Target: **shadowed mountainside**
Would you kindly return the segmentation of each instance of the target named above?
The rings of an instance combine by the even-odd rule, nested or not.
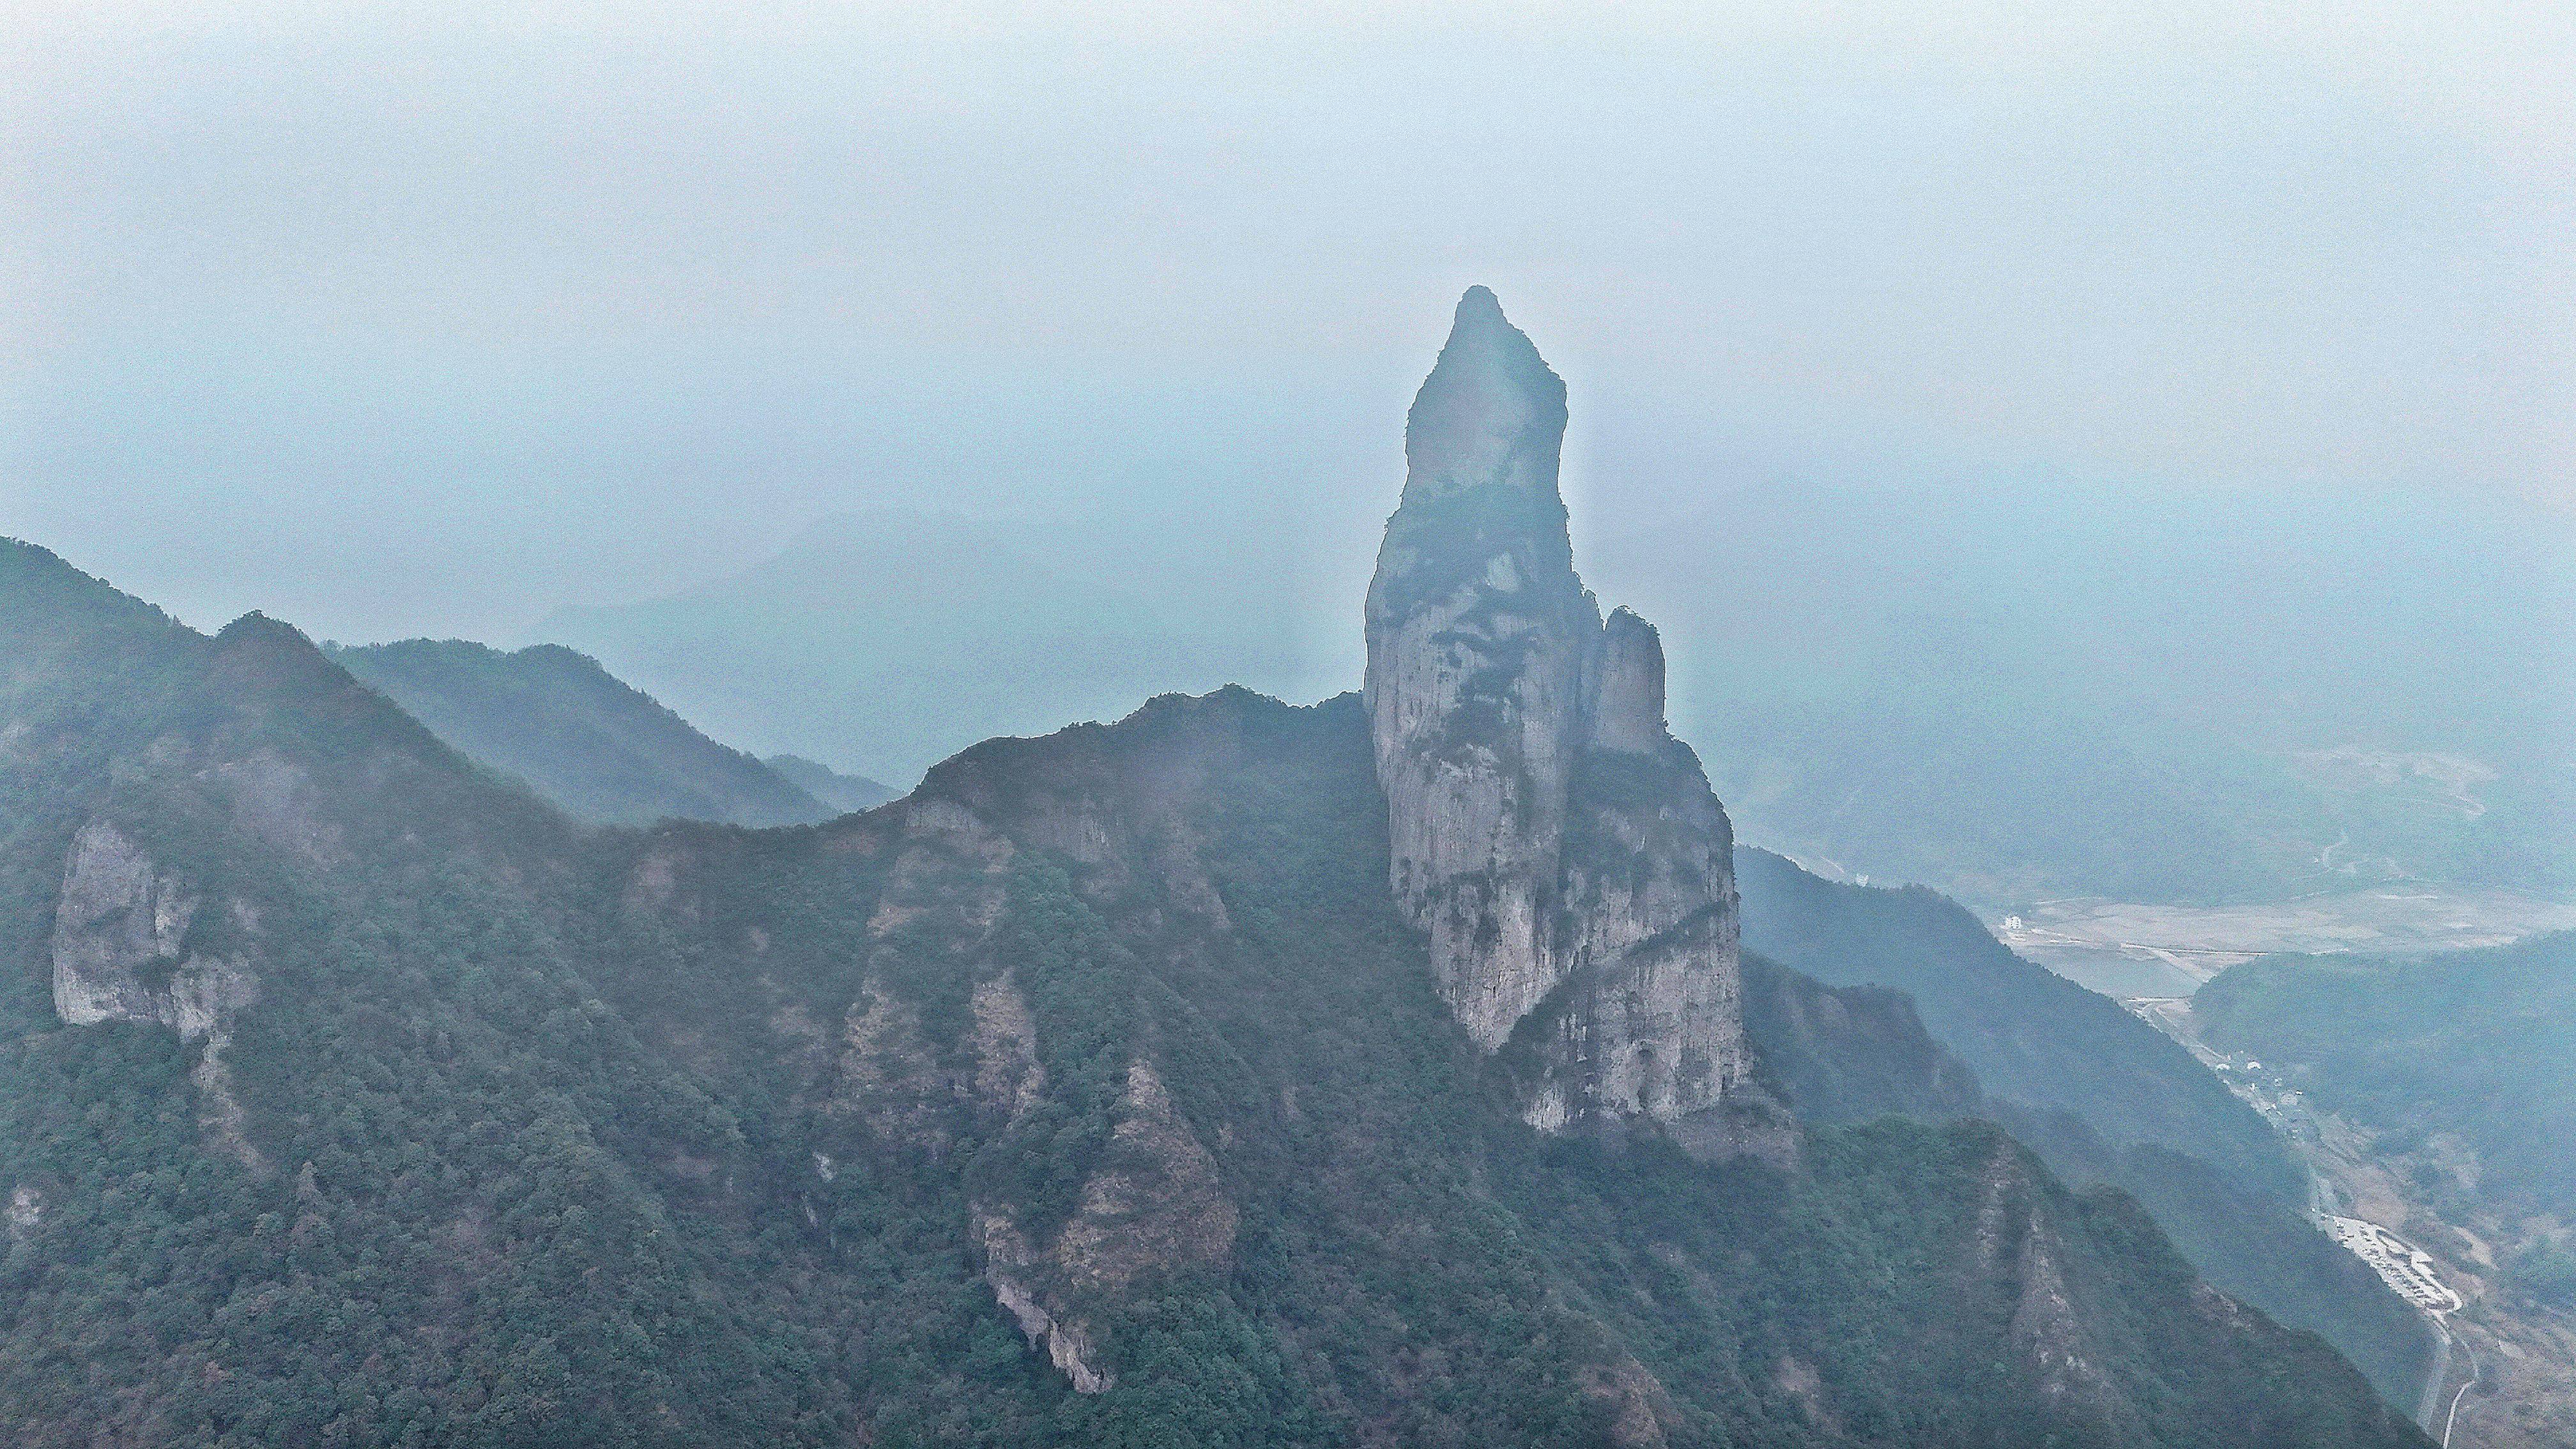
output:
[[[1933,1038],[1992,1094],[1976,1109],[2001,1121],[2071,1183],[2114,1185],[2133,1195],[2214,1284],[2284,1321],[2320,1333],[2358,1363],[2392,1404],[2411,1404],[2431,1359],[2433,1340],[2423,1320],[2306,1218],[2303,1180],[2270,1126],[2171,1039],[2110,1001],[2012,953],[1959,905],[1923,887],[1875,888],[1827,881],[1770,852],[1745,847],[1737,852],[1747,945],[1837,988],[1902,992]]]

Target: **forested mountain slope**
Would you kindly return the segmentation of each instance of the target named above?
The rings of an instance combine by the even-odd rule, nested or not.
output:
[[[1793,1127],[1786,1156],[1693,1162],[1648,1121],[1623,1134],[1538,1135],[1436,993],[1421,943],[1388,894],[1384,807],[1355,701],[1296,710],[1242,692],[1158,701],[1125,722],[969,750],[899,805],[814,828],[583,831],[467,762],[284,627],[253,618],[208,640],[21,544],[0,548],[0,785],[11,808],[1,845],[0,1183],[14,1204],[0,1277],[0,1413],[24,1444],[1228,1444],[1369,1443],[2418,1445],[2329,1350],[2207,1290],[2125,1198],[2069,1192],[2006,1135],[1976,1121]],[[1849,1039],[1809,1000],[1809,1058],[1849,1059]],[[1897,1073],[1894,1096],[1937,1098],[1937,1075]]]
[[[1889,986],[1911,995],[1931,1033],[1975,1070],[1987,1090],[2046,1111],[2071,1111],[2116,1147],[2147,1142],[2202,1157],[2250,1188],[2294,1198],[2300,1184],[2289,1156],[2268,1125],[2180,1046],[2105,998],[2014,954],[1963,908],[1930,890],[1869,888],[1824,880],[1771,852],[1746,847],[1737,853],[1748,946],[1828,983]]]
[[[1989,1096],[1974,1109],[2001,1121],[2071,1183],[2115,1185],[2134,1196],[2215,1285],[2283,1321],[2324,1335],[2360,1366],[2391,1403],[2413,1403],[2434,1343],[2427,1325],[2365,1266],[2308,1222],[2299,1176],[2271,1128],[2175,1042],[2110,1001],[2012,953],[1959,905],[1923,887],[1885,889],[1827,881],[1768,851],[1737,850],[1746,946],[1837,987],[1891,989],[1911,998],[1930,1037],[1972,1071]]]
[[[2576,933],[2557,933],[2497,947],[2403,956],[2267,956],[2232,967],[2209,983],[2191,1004],[2201,1038],[2242,1061],[2260,1062],[2260,1080],[2290,1096],[2313,1122],[2344,1213],[2388,1225],[2433,1257],[2440,1281],[2466,1301],[2449,1325],[2484,1373],[2461,1413],[2461,1442],[2537,1446],[2576,1442],[2576,1337],[2568,1332],[2576,1302],[2576,1177],[2567,1140],[2576,1102]]]
[[[842,813],[760,760],[717,743],[653,699],[618,680],[588,657],[556,645],[542,645],[508,653],[467,641],[415,639],[390,644],[332,648],[329,656],[361,681],[381,691],[449,744],[477,762],[523,779],[549,800],[581,820],[645,825],[666,816],[754,826],[812,823]]]
[[[2320,1106],[2380,1130],[2394,1151],[2446,1133],[2469,1167],[2460,1177],[2493,1203],[2576,1220],[2576,1166],[2566,1136],[2576,1108],[2576,933],[2561,932],[2504,946],[2417,957],[2271,955],[2232,968],[2213,979],[2193,1003],[2194,1020],[2208,1040],[2227,1049],[2299,1066],[2301,1083]]]

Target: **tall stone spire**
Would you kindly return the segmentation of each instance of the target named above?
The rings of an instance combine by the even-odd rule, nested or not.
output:
[[[1407,417],[1408,476],[1399,508],[1390,520],[1367,603],[1367,689],[1380,779],[1392,804],[1395,894],[1428,930],[1441,988],[1472,1037],[1493,1049],[1560,979],[1551,949],[1558,909],[1558,852],[1600,613],[1575,576],[1557,472],[1566,414],[1564,386],[1481,286],[1462,297],[1450,337]]]
[[[1575,574],[1558,471],[1566,414],[1564,385],[1481,286],[1461,298],[1450,336],[1407,418],[1407,480],[1368,595],[1366,701],[1390,822],[1392,888],[1400,904],[1426,932],[1438,987],[1469,1035],[1489,1051],[1527,1037],[1530,1119],[1548,1127],[1641,1113],[1683,1127],[1711,1111],[1744,1071],[1730,829],[1693,756],[1664,728],[1662,650],[1652,627],[1623,609],[1607,623]]]
[[[1493,292],[1478,285],[1464,293],[1454,313],[1452,332],[1407,416],[1408,478],[1403,501],[1408,504],[1483,486],[1502,485],[1555,497],[1562,439],[1567,420],[1565,387],[1523,332],[1508,323]]]

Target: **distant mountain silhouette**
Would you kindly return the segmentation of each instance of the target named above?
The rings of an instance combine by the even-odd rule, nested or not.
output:
[[[453,747],[482,765],[517,776],[569,813],[594,822],[642,824],[668,817],[757,826],[815,822],[844,812],[752,756],[719,744],[649,696],[619,681],[586,655],[548,644],[506,653],[473,642],[418,639],[382,645],[331,648],[328,655],[358,678],[384,693]]]
[[[1177,589],[1168,571],[1132,581],[1087,542],[1024,525],[889,511],[822,519],[778,555],[715,582],[639,604],[561,609],[538,624],[538,636],[579,649],[656,696],[683,702],[694,721],[722,737],[846,761],[876,779],[911,780],[933,763],[987,736],[1041,734],[1069,719],[1114,720],[1156,694],[1274,681],[1303,673],[1291,622],[1272,611],[1212,607]]]
[[[864,810],[897,798],[902,792],[873,779],[839,772],[818,762],[791,753],[769,756],[764,763],[785,779],[840,812]]]

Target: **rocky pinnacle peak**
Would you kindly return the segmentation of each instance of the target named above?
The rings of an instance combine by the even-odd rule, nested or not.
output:
[[[1734,1151],[1723,1100],[1746,1074],[1730,825],[1690,752],[1676,746],[1665,725],[1665,661],[1655,628],[1624,608],[1604,620],[1576,574],[1557,474],[1567,389],[1481,286],[1461,298],[1451,334],[1408,417],[1406,490],[1390,522],[1366,608],[1368,668],[1364,699],[1388,814],[1390,887],[1424,934],[1436,985],[1472,1041],[1497,1051],[1539,1013],[1524,1119],[1548,1131],[1642,1115],[1670,1124],[1689,1150]]]
[[[1654,754],[1666,737],[1665,711],[1665,665],[1659,637],[1653,625],[1623,606],[1610,614],[1604,625],[1593,708],[1591,743],[1596,747],[1639,754]]]
[[[1566,388],[1524,333],[1509,322],[1489,288],[1472,286],[1458,302],[1450,335],[1413,404],[1407,424],[1408,499],[1435,497],[1497,482],[1554,492],[1566,411]]]
[[[1474,346],[1489,344],[1524,352],[1528,362],[1545,367],[1525,334],[1511,324],[1505,316],[1495,292],[1481,285],[1474,285],[1463,293],[1454,311],[1452,331],[1444,346],[1444,354],[1463,345]]]

